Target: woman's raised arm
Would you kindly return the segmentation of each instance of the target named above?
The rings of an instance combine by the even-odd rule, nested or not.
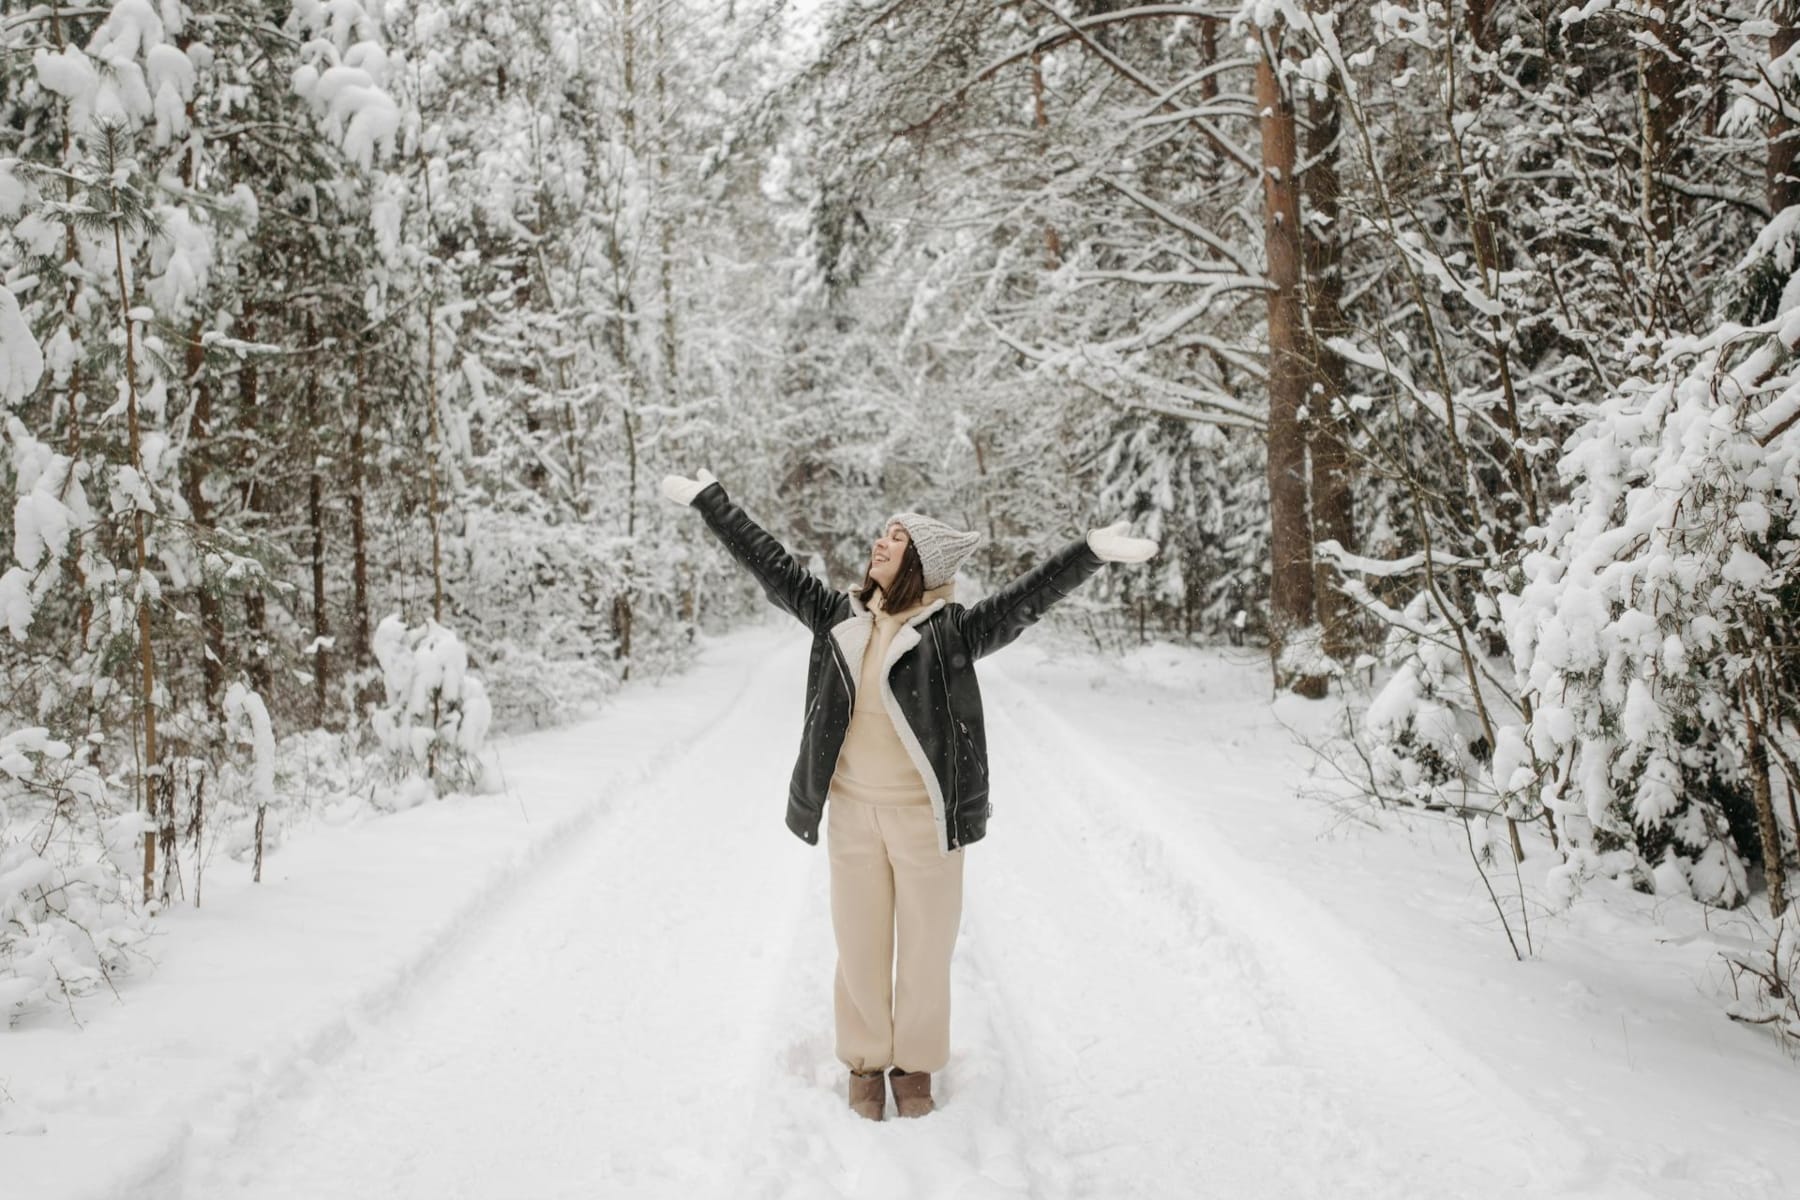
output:
[[[815,633],[823,633],[850,613],[849,598],[833,590],[804,568],[784,547],[730,500],[721,484],[704,469],[694,479],[669,474],[662,479],[661,490],[669,501],[697,508],[713,534],[754,577],[772,602],[797,618]]]
[[[1156,541],[1129,536],[1128,521],[1091,531],[1084,540],[1073,542],[991,596],[964,610],[961,627],[964,640],[975,658],[980,658],[1011,643],[1050,608],[1098,571],[1105,562],[1143,563],[1159,550]]]

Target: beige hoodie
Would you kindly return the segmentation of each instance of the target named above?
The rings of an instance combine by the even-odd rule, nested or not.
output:
[[[873,623],[860,668],[851,721],[843,743],[830,790],[832,795],[874,805],[925,805],[931,802],[923,780],[907,753],[886,710],[883,695],[882,666],[896,635],[915,614],[938,599],[948,601],[954,595],[954,581],[926,592],[918,605],[893,614],[883,610],[884,593],[877,592],[869,605]]]

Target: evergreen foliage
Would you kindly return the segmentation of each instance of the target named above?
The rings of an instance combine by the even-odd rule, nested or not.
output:
[[[853,0],[799,12],[774,0],[550,2],[133,0],[0,4],[0,400],[13,520],[0,531],[0,672],[0,1011],[87,989],[131,959],[146,910],[198,894],[206,863],[255,853],[306,807],[303,775],[386,808],[474,778],[484,727],[554,722],[587,710],[630,678],[683,664],[697,629],[748,613],[755,597],[650,490],[661,473],[707,467],[837,585],[857,581],[871,536],[891,511],[920,508],[987,535],[969,571],[996,583],[1085,528],[1127,517],[1166,548],[1151,570],[1108,574],[1063,615],[1099,639],[1260,637],[1277,687],[1314,695],[1377,671],[1357,729],[1370,793],[1539,829],[1565,861],[1566,895],[1596,873],[1722,906],[1765,892],[1779,911],[1796,849],[1796,328],[1795,12],[1603,1],[1570,6],[1261,0],[1236,6]]]

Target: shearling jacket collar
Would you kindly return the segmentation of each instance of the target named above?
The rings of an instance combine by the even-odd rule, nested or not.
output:
[[[872,636],[876,612],[863,605],[855,591],[848,594],[852,612],[830,628],[830,635],[837,644],[846,664],[855,671]],[[954,580],[926,593],[919,605],[893,616],[904,621],[902,629],[889,646],[888,661],[883,668],[883,675],[891,662],[917,643],[920,637],[915,628],[947,604],[954,595]],[[874,598],[878,611],[882,595],[879,591]]]
[[[935,588],[926,590],[918,603],[910,608],[892,613],[888,612],[885,605],[886,594],[878,589],[866,610],[877,616],[891,619],[908,620],[921,609],[931,606],[937,602],[949,603],[955,599],[955,581],[951,580]]]

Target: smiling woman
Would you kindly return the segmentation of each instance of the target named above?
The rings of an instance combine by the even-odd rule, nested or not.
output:
[[[838,952],[834,997],[837,1057],[847,1066],[849,1106],[864,1118],[882,1120],[890,1078],[899,1116],[922,1116],[932,1112],[931,1077],[949,1058],[950,963],[962,911],[963,847],[984,837],[990,810],[984,720],[974,661],[1008,644],[1107,561],[1142,562],[1157,552],[1156,543],[1128,536],[1124,524],[1094,530],[986,599],[967,608],[954,602],[954,573],[980,539],[918,512],[897,513],[872,545],[865,578],[848,592],[834,591],[812,574],[729,498],[715,478],[703,471],[695,478],[665,476],[661,490],[670,501],[698,508],[714,535],[757,580],[771,601],[799,619],[814,635],[806,692],[806,721],[788,795],[787,825],[804,842],[816,843],[822,817],[828,816],[832,917]]]
[[[885,596],[891,609],[898,610],[914,606],[925,591],[923,563],[905,525],[897,519],[890,524],[886,533],[874,543],[864,582],[860,590],[860,598],[866,606],[878,592]]]

